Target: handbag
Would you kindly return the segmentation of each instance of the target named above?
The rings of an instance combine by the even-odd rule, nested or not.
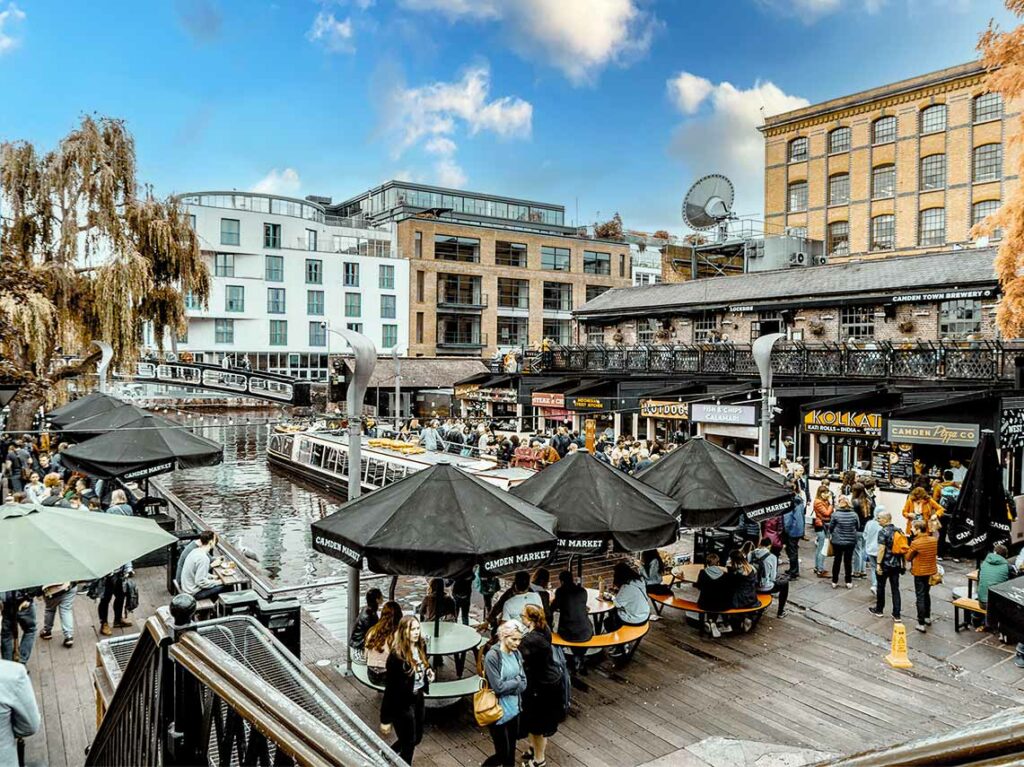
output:
[[[475,719],[479,727],[485,727],[495,723],[501,719],[504,714],[503,709],[498,700],[497,696],[489,686],[485,676],[481,689],[474,693],[473,700],[473,710]]]
[[[929,586],[935,586],[943,583],[944,569],[941,565],[939,565],[936,573],[929,576]]]
[[[834,552],[833,545],[831,539],[827,539],[827,542],[825,554],[826,557],[834,557]]]

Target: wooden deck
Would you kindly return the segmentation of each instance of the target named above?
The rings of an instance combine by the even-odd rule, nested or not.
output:
[[[1024,673],[1012,674],[1008,650],[991,647],[999,673],[981,673],[977,643],[993,644],[961,633],[950,651],[957,659],[967,652],[972,660],[954,664],[937,655],[911,654],[916,666],[909,672],[892,670],[881,660],[886,651],[879,633],[888,631],[892,621],[873,618],[864,610],[866,583],[851,592],[833,592],[823,580],[801,578],[792,598],[796,605],[782,621],[770,610],[754,634],[703,640],[681,615],[666,615],[653,625],[630,664],[618,672],[598,671],[588,675],[589,692],[575,691],[571,714],[551,742],[547,762],[554,767],[626,767],[665,758],[660,764],[706,764],[684,750],[712,737],[764,742],[833,753],[847,753],[952,728],[1021,702]],[[95,729],[95,705],[91,679],[98,625],[94,602],[80,594],[76,602],[76,647],[65,650],[58,630],[51,641],[37,640],[29,668],[43,715],[43,729],[26,743],[29,765],[80,765]],[[474,726],[468,700],[428,714],[426,736],[416,754],[416,767],[478,765],[491,751],[489,735]],[[377,724],[380,696],[334,668],[344,649],[323,625],[304,613],[302,661],[366,721]],[[141,606],[135,618],[137,623],[167,601],[162,568],[139,571]],[[933,610],[951,630],[951,606],[936,596]],[[903,592],[911,645],[916,644],[906,583]],[[928,641],[947,643],[928,634]]]

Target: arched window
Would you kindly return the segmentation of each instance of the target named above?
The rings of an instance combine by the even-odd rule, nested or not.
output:
[[[872,143],[877,145],[895,141],[897,132],[897,122],[895,116],[888,116],[876,119],[872,125]]]
[[[947,119],[947,109],[945,104],[935,104],[920,111],[920,134],[928,134],[946,131]]]
[[[849,223],[846,221],[841,221],[828,224],[827,239],[827,252],[830,257],[840,257],[849,255]]]
[[[794,139],[789,143],[788,156],[789,162],[799,162],[808,160],[808,139],[805,137],[799,137]]]
[[[923,191],[941,189],[945,187],[946,183],[946,156],[943,154],[936,154],[923,157],[921,160],[919,188]]]
[[[974,203],[972,207],[972,227],[980,223],[999,209],[1001,205],[1001,200],[985,200]],[[996,228],[988,236],[992,239],[1001,239],[1003,230]]]
[[[873,199],[894,197],[896,180],[895,171],[895,165],[890,164],[876,166],[872,171],[872,181],[871,194]]]
[[[1001,94],[997,92],[992,92],[979,95],[973,99],[973,121],[975,124],[992,120],[998,119],[1002,116],[1003,106],[1003,102]]]
[[[788,184],[788,212],[797,212],[806,211],[808,203],[808,189],[806,181],[799,181]]]
[[[973,181],[980,182],[998,180],[1002,174],[1002,149],[1001,144],[994,143],[976,147],[973,151]]]
[[[849,174],[842,173],[833,175],[829,177],[828,194],[828,205],[844,205],[849,203],[850,195],[850,179]]]
[[[895,219],[894,215],[888,214],[873,217],[871,223],[871,250],[890,250],[894,248],[895,244]]]
[[[830,132],[828,138],[828,150],[829,154],[834,154],[848,152],[851,146],[851,129],[848,127],[839,127]]]
[[[945,208],[931,208],[920,211],[918,241],[921,246],[944,244],[946,240],[945,225]]]

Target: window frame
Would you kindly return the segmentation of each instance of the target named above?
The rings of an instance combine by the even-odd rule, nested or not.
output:
[[[972,151],[972,183],[988,183],[1001,180],[1003,173],[1003,148],[1001,143],[997,142],[992,142],[974,147]],[[995,148],[995,158],[993,162],[990,157],[983,167],[994,168],[994,174],[986,176],[979,177],[979,154],[984,150],[990,150]]]
[[[972,124],[975,125],[997,120],[1002,119],[1005,107],[1002,95],[997,90],[976,95],[972,100],[971,108]],[[979,107],[986,99],[996,106],[992,108],[986,102],[984,106],[986,111],[979,116]]]
[[[789,141],[787,148],[787,163],[806,162],[809,158],[809,140],[807,136],[797,136]]]
[[[215,329],[215,344],[234,344],[234,320],[227,318],[216,318],[214,323]]]
[[[513,268],[526,268],[528,265],[528,248],[527,244],[503,240],[496,240],[495,245],[495,265]],[[521,257],[513,261],[512,255],[517,255]]]
[[[235,278],[235,254],[231,253],[223,253],[217,252],[214,257],[214,276],[218,277]]]
[[[277,255],[265,255],[265,271],[264,278],[266,282],[284,282],[284,260],[283,256]]]
[[[807,212],[809,203],[809,192],[807,179],[791,182],[787,186],[787,212],[792,213]],[[794,193],[798,191],[802,186],[802,207],[794,207]]]
[[[323,285],[323,263],[322,259],[311,259],[307,258],[305,261],[305,284],[319,285]],[[316,279],[311,279],[311,274]]]
[[[872,217],[870,221],[871,233],[869,250],[874,251],[879,251],[894,250],[896,241],[895,224],[895,214],[880,214]],[[890,245],[879,247],[878,228],[884,218],[886,224],[892,224],[886,227],[891,233]]]
[[[496,282],[498,297],[497,309],[508,309],[529,310],[530,296],[530,280],[515,278],[498,277]]]
[[[848,172],[834,173],[828,177],[828,206],[836,206],[849,205],[850,201],[850,175]],[[836,190],[834,187],[837,181],[841,183],[845,186],[845,197],[838,199],[835,195]]]
[[[852,144],[852,132],[850,126],[839,126],[828,133],[828,152],[829,156],[850,152]],[[845,140],[837,148],[836,144],[836,136],[842,136]]]
[[[378,289],[383,290],[395,290],[395,266],[390,264],[378,264]]]
[[[434,233],[434,259],[463,263],[480,263],[480,239],[460,236]],[[441,251],[439,256],[439,245],[445,246]]]
[[[267,288],[267,314],[286,314],[286,290],[283,288]]]
[[[893,115],[883,115],[872,122],[871,127],[871,140],[872,146],[882,145],[895,142],[898,137],[898,123],[897,118]],[[883,123],[886,127],[884,135],[880,138],[880,127]],[[891,125],[891,132],[887,127]]]
[[[583,255],[583,273],[590,274],[607,276],[611,276],[611,252],[606,252],[584,250]]]
[[[268,222],[263,222],[263,247],[266,249],[280,249],[282,246],[281,224],[276,224]]]
[[[946,132],[948,124],[948,111],[946,103],[936,103],[928,106],[922,109],[919,114],[919,133],[922,135],[931,135]],[[937,128],[935,124],[928,128],[927,123],[932,115],[936,114],[941,114],[941,121],[933,121],[941,124]]]
[[[849,221],[834,221],[827,224],[826,248],[826,252],[829,258],[834,257],[847,257],[850,253],[850,244],[849,240],[850,230]],[[845,227],[845,231],[841,232],[842,240],[839,241],[845,243],[845,247],[842,252],[836,252],[835,246],[836,244],[836,233],[834,229],[840,226]]]
[[[550,311],[571,312],[573,308],[573,284],[549,281],[544,281],[542,291],[542,311]],[[557,306],[553,305],[556,301],[552,300],[555,296],[557,290]]]
[[[359,263],[355,262],[343,261],[343,279],[342,283],[343,287],[360,287],[360,274]]]
[[[947,184],[947,158],[945,153],[934,153],[920,158],[919,167],[919,190],[923,192],[928,191],[933,191],[945,189]],[[933,168],[930,170],[926,170],[926,164],[933,165],[937,165],[941,162],[941,179],[935,180],[940,174]],[[933,180],[928,182],[929,174]],[[936,162],[937,158],[942,158],[940,159]]]
[[[955,299],[939,302],[937,309],[937,326],[940,339],[948,338],[964,340],[967,336],[981,334],[983,327],[983,307],[980,299]],[[949,316],[950,312],[959,309],[968,309],[972,316],[964,318]],[[967,323],[971,324],[967,328]]]
[[[894,199],[896,192],[896,167],[895,163],[883,163],[872,168],[871,175],[871,199]],[[891,191],[887,194],[879,194],[878,187],[879,187],[878,176],[882,173],[891,176]]]
[[[859,340],[871,340],[875,338],[875,307],[870,305],[851,305],[840,307],[840,316],[839,329],[840,341]]]
[[[327,343],[327,329],[321,321],[309,321],[308,344],[311,347],[326,347]]]
[[[361,309],[361,293],[353,292],[345,292],[343,300],[344,304],[344,316],[347,318],[362,318]]]
[[[397,296],[393,294],[381,294],[380,299],[380,317],[383,319],[397,319]]]
[[[245,289],[244,285],[225,285],[225,297],[224,304],[226,312],[241,313],[245,311]]]
[[[564,248],[559,246],[545,245],[541,245],[541,270],[552,271],[571,272],[571,248]]]
[[[287,320],[283,320],[271,319],[269,323],[268,346],[274,346],[276,347],[288,345],[288,333]]]
[[[496,327],[497,337],[497,346],[503,346],[524,347],[528,345],[529,341],[529,318],[521,316],[497,315]],[[503,323],[515,327],[517,332],[513,335],[508,333],[507,338],[502,335]]]
[[[381,325],[381,349],[392,349],[397,346],[399,342],[398,325],[391,323],[385,323]],[[390,344],[388,335],[393,335]]]
[[[240,219],[220,218],[220,245],[236,246],[240,245]],[[231,227],[225,227],[225,225],[234,223],[234,232],[230,231]]]
[[[920,210],[918,216],[918,247],[927,246],[942,245],[946,243],[946,212],[944,207],[935,207]],[[926,238],[925,234],[926,230],[925,227],[926,223],[929,219],[938,217],[928,214],[933,214],[936,212],[941,212],[941,235],[934,234]],[[940,231],[940,227],[935,226],[927,230],[930,232],[936,233]]]
[[[307,296],[306,313],[310,316],[323,316],[325,313],[325,291],[321,290],[307,290]]]

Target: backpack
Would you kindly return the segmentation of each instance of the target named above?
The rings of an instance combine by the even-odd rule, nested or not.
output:
[[[765,561],[767,557],[757,557],[755,556],[752,563],[756,569],[758,588],[764,580],[766,573]]]
[[[899,556],[903,556],[909,551],[910,547],[907,539],[904,533],[895,529],[891,549],[892,554]]]
[[[562,690],[563,696],[562,703],[563,719],[567,715],[571,702],[571,679],[565,655],[562,647],[557,645],[552,645],[552,658],[554,667],[560,671],[562,680]]]

